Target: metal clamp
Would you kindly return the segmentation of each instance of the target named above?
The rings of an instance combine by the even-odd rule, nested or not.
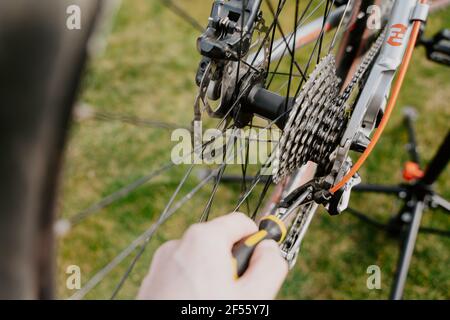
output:
[[[413,21],[421,21],[425,23],[427,20],[428,15],[429,11],[429,6],[428,4],[418,3],[414,9],[413,8],[412,14],[410,20]]]

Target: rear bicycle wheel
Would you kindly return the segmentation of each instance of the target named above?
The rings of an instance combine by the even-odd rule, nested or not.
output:
[[[341,49],[351,47],[351,52],[363,53],[366,43],[362,32],[346,39],[344,36],[349,34],[348,28],[353,25],[352,30],[365,30],[365,19],[358,16],[370,2],[352,1],[337,8],[333,1],[310,1],[306,3],[263,0],[260,9],[262,19],[255,21],[248,52],[242,53],[244,33],[239,31],[237,45],[239,54],[231,62],[227,61],[226,65],[232,68],[226,86],[223,81],[217,81],[221,76],[216,65],[213,71],[219,74],[204,73],[199,82],[201,86],[198,101],[205,104],[206,98],[212,100],[206,105],[199,105],[199,111],[207,110],[214,116],[218,116],[217,125],[223,132],[227,129],[236,132],[243,128],[259,128],[275,131],[283,127],[283,121],[278,120],[285,118],[289,112],[289,100],[296,98],[307,81],[308,76],[323,57],[335,51],[340,76],[344,78],[350,73],[356,62],[358,55],[350,59],[343,59],[350,51]],[[200,220],[208,220],[218,189],[227,167],[226,161],[202,179],[180,199],[176,199],[192,172],[193,164],[189,167],[156,223],[134,241],[107,265],[86,282],[85,286],[72,297],[77,299],[82,298],[127,257],[135,253],[135,257],[113,293],[114,297],[130,274],[135,264],[141,257],[147,243],[160,226],[202,188],[212,181],[211,194],[206,200]],[[261,168],[275,157],[275,153],[269,152],[266,163],[259,164],[259,168],[250,170],[248,160],[239,166],[241,181],[241,194],[234,209],[244,211],[254,218],[261,212],[268,212],[281,200],[289,185],[288,180],[279,185],[267,203],[268,209],[262,211],[262,206],[274,188],[269,178],[259,194],[255,194],[258,185],[265,178]],[[168,163],[156,171],[111,195],[69,220],[71,224],[77,224],[154,177],[175,167],[173,163]],[[248,107],[248,96],[252,88],[256,86],[276,95],[279,110],[275,115],[258,104]],[[37,279],[30,280],[24,277],[27,283],[17,296],[38,297],[35,288]],[[240,149],[245,160],[250,157],[250,148],[245,148],[252,139],[244,136]],[[44,262],[43,267],[49,275],[46,279],[50,279],[52,255],[44,255],[39,258]],[[301,171],[290,175],[287,179],[300,184],[305,181],[306,173]],[[239,139],[231,138],[224,143],[229,149],[236,146]],[[52,218],[46,218],[46,234],[51,234]],[[51,167],[56,158],[49,152],[49,158],[43,162]],[[68,63],[78,67],[83,64],[79,60]],[[28,273],[37,271],[36,265],[32,264]],[[61,123],[66,124],[59,120],[53,127],[61,129]],[[40,297],[50,297],[52,292],[48,291]],[[200,83],[207,78],[209,82],[207,87]],[[81,46],[77,52],[84,52],[86,46]],[[313,212],[316,208],[310,207],[304,212]],[[42,247],[51,248],[51,240]],[[67,125],[63,125],[61,131],[63,136]],[[249,184],[249,173],[255,173]],[[23,254],[29,257],[33,255],[28,251]],[[36,192],[41,192],[42,187],[36,187]],[[87,43],[88,34],[81,43]],[[34,219],[43,220],[38,214]],[[47,194],[54,193],[54,187]],[[42,144],[47,144],[49,140],[44,140]],[[256,141],[264,140],[257,136]],[[241,6],[245,6],[245,2],[241,1]],[[205,149],[203,143],[199,149]],[[305,220],[298,219],[300,224]],[[301,234],[297,231],[293,236]],[[52,196],[48,203],[53,202]],[[337,29],[335,33],[329,31]],[[25,240],[29,244],[32,240]],[[225,151],[224,158],[228,157]]]

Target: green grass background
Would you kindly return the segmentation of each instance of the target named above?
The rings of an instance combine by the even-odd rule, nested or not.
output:
[[[99,111],[117,112],[189,126],[196,89],[193,79],[199,59],[194,43],[198,33],[156,0],[129,0],[124,2],[116,18],[106,52],[91,63],[86,74],[80,100],[93,106]],[[360,222],[347,213],[332,218],[322,210],[313,222],[304,242],[300,257],[278,296],[282,299],[387,299],[396,261],[398,248],[395,240]],[[105,122],[91,119],[75,123],[72,128],[66,159],[62,193],[59,203],[61,215],[68,218],[103,197],[170,160],[171,143],[169,130],[146,127],[138,127],[114,121]],[[74,293],[65,287],[67,266],[76,264],[81,267],[83,284],[97,271],[104,266],[154,221],[174,190],[186,167],[180,166],[156,179],[82,223],[59,241],[57,279],[59,295],[63,299]],[[405,151],[406,133],[402,125],[402,107],[406,105],[416,106],[419,116],[416,124],[420,151],[425,161],[430,159],[449,126],[450,114],[450,70],[426,60],[423,49],[419,48],[415,53],[402,93],[391,121],[375,151],[361,170],[363,181],[367,183],[398,183],[401,179],[401,167],[407,156]],[[450,240],[431,235],[421,234],[418,239],[404,296],[409,299],[450,299]],[[133,298],[150,264],[152,253],[163,242],[180,236],[187,226],[198,219],[211,189],[208,185],[160,229],[117,298]],[[373,216],[385,221],[398,210],[398,203],[387,197],[353,195],[351,205]],[[109,298],[131,260],[127,259],[88,295],[89,299]],[[220,187],[213,211],[215,216],[229,212],[233,207],[239,194],[239,187],[225,185]],[[198,0],[181,1],[176,2],[204,23],[210,10],[210,1]],[[382,273],[382,290],[368,290],[366,286],[366,268],[374,264],[380,266]],[[444,27],[450,27],[450,9],[431,15],[426,32],[431,34]],[[426,212],[422,225],[450,230],[449,216],[439,212]],[[436,186],[443,195],[450,197],[450,179],[448,170]],[[195,185],[198,180],[195,176],[188,181],[184,192]]]

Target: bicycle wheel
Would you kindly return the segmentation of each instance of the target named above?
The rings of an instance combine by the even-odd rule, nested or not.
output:
[[[374,40],[374,32],[366,29],[367,14],[362,14],[374,1],[336,1],[326,0],[305,2],[280,0],[250,1],[227,1],[227,19],[217,19],[224,9],[215,9],[207,31],[199,38],[198,47],[203,57],[196,78],[199,90],[194,109],[194,128],[201,125],[202,113],[207,113],[210,118],[218,118],[216,126],[223,134],[231,130],[232,135],[214,150],[225,149],[221,154],[222,160],[227,160],[229,150],[236,147],[241,139],[239,150],[245,160],[250,157],[250,148],[245,146],[253,139],[249,136],[237,136],[241,129],[264,129],[282,134],[289,121],[290,112],[298,102],[299,96],[310,94],[327,96],[328,91],[319,91],[313,86],[312,75],[330,55],[336,58],[336,74],[342,80],[333,84],[337,93],[345,87],[359,61]],[[102,280],[121,262],[139,248],[132,262],[111,297],[115,297],[144,251],[146,245],[158,228],[162,224],[209,182],[213,181],[211,191],[199,220],[206,221],[209,217],[216,194],[227,167],[227,161],[223,161],[180,199],[176,199],[192,172],[194,164],[190,165],[157,221],[87,282],[72,298],[81,299]],[[287,191],[299,186],[319,173],[298,165],[279,177],[279,184],[273,188],[271,174],[265,171],[276,155],[277,140],[274,146],[249,182],[249,161],[245,161],[239,166],[241,173],[241,195],[236,204],[235,210],[245,211],[255,219],[261,212],[268,213],[282,200]],[[38,255],[40,268],[34,262],[22,274],[36,274],[37,270],[45,269],[45,285],[39,284],[43,277],[22,277],[19,287],[11,269],[5,273],[12,282],[1,295],[8,297],[51,297],[50,280],[52,255],[47,253]],[[175,164],[170,162],[155,171],[107,197],[67,221],[59,221],[58,227],[66,227],[78,223],[157,176],[173,168]],[[291,231],[288,243],[283,244],[286,256],[292,264],[297,256],[299,245],[316,206],[309,205],[300,209],[296,223],[300,227]],[[59,83],[65,88],[79,77],[86,45],[79,45],[77,58],[67,63],[77,67],[68,79]],[[42,218],[39,212],[32,212],[33,218],[29,221],[39,221],[45,224],[46,244],[41,248],[50,249],[52,217]],[[43,159],[44,167],[53,167],[58,161],[61,152],[48,152],[48,159]],[[67,118],[57,118],[54,127],[62,131],[52,136],[64,136]],[[205,149],[218,139],[212,139],[192,151],[200,153],[200,158],[204,157]],[[27,248],[20,256],[32,258],[30,243],[38,243],[33,239],[25,239]],[[55,189],[56,174],[44,180],[51,186],[47,194],[51,194]],[[262,191],[252,199],[256,186],[265,180]],[[82,40],[76,43],[86,44],[90,31],[91,27]],[[73,100],[73,93],[65,104],[67,111]],[[55,146],[47,136],[42,144]],[[33,193],[42,192],[42,185],[34,187]],[[23,288],[11,295],[10,287]],[[332,150],[334,139],[327,148],[327,156]],[[313,160],[307,157],[301,159],[301,163]],[[53,197],[48,197],[47,206],[53,202]],[[2,243],[17,243],[13,238]],[[215,2],[215,6],[224,6],[223,2]],[[63,143],[59,141],[57,150],[61,150]],[[328,168],[322,165],[320,175]],[[271,189],[276,189],[268,200]],[[1,223],[10,228],[12,224]],[[42,286],[47,290],[36,290]],[[266,209],[261,210],[265,201]],[[26,227],[35,229],[35,225]],[[22,263],[17,261],[12,266]]]

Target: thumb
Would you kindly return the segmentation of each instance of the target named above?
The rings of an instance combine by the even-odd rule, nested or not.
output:
[[[249,264],[248,268],[242,277],[238,281],[238,286],[241,286],[241,291],[245,296],[246,299],[274,299],[285,279],[288,271],[288,266],[286,261],[282,258],[280,249],[275,241],[271,240],[265,240],[256,247]]]

